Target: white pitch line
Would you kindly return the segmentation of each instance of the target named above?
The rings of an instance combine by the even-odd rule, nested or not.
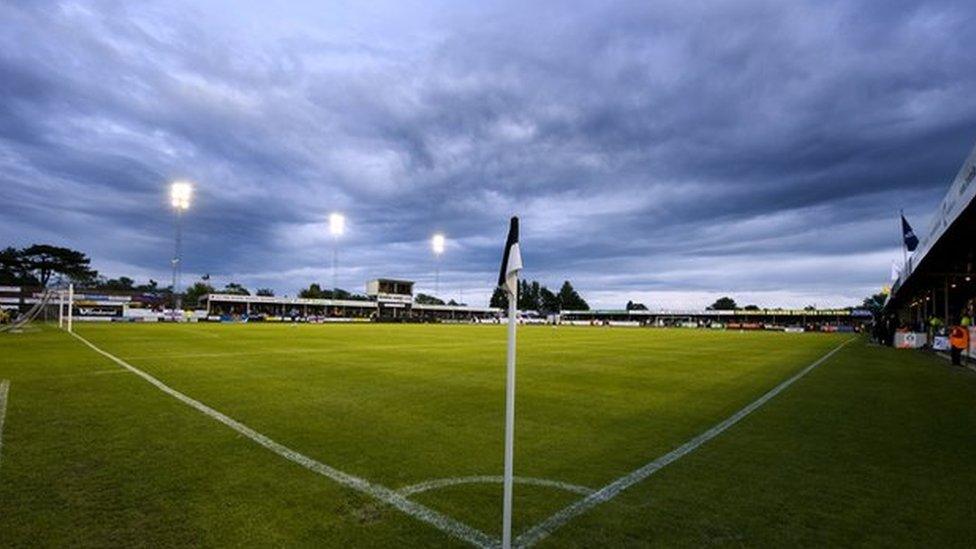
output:
[[[6,408],[9,391],[9,386],[10,384],[8,380],[0,380],[0,462],[2,462],[2,455],[3,433],[6,412]]]
[[[243,424],[168,386],[156,378],[101,349],[76,333],[70,334],[90,348],[148,382],[163,392],[232,429],[278,455],[349,488],[359,491],[394,507],[407,515],[427,523],[449,535],[479,547],[492,548],[499,546],[500,542],[487,534],[470,526],[418,503],[411,501],[396,491],[344,472],[308,457],[277,442]]]
[[[529,547],[544,539],[572,519],[615,497],[621,492],[644,480],[659,470],[686,455],[717,436],[763,405],[827,360],[855,338],[850,338],[805,368],[772,389],[725,420],[719,423],[672,451],[617,479],[589,495],[564,508],[517,537],[513,544],[518,547]]]
[[[481,483],[503,483],[503,475],[495,476],[473,476],[436,479],[400,488],[396,491],[404,496],[408,496],[431,490],[457,485]],[[563,482],[538,478],[524,477],[514,477],[514,483],[519,484],[553,488],[582,495],[591,495],[595,490],[586,487]]]

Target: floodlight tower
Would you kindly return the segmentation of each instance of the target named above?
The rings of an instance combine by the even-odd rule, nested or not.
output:
[[[332,213],[329,217],[329,228],[333,241],[332,267],[333,283],[333,290],[332,294],[333,300],[336,296],[338,287],[337,263],[338,257],[338,239],[344,234],[345,228],[345,216],[340,213]]]
[[[445,235],[438,233],[433,235],[431,242],[432,250],[435,256],[435,287],[434,291],[435,295],[439,293],[439,276],[440,258],[445,249]]]
[[[183,212],[189,208],[193,188],[190,183],[182,181],[173,182],[170,189],[171,204],[175,213],[175,232],[174,255],[172,261],[172,284],[174,319],[177,313],[182,307],[182,298],[179,291],[182,259],[182,222]]]

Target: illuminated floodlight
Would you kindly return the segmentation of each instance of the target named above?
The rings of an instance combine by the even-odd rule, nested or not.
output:
[[[444,252],[446,240],[444,234],[437,234],[433,235],[431,242],[433,252],[439,256]]]
[[[182,235],[183,213],[189,208],[193,191],[192,183],[185,181],[176,181],[171,184],[170,189],[171,204],[175,211],[175,226],[174,253],[172,261],[172,272],[173,320],[178,321],[182,320],[182,295],[180,291],[181,285],[182,257]]]
[[[339,213],[332,213],[329,217],[329,228],[330,234],[334,237],[340,236],[344,233],[345,227],[345,216]]]
[[[172,183],[170,191],[171,203],[174,208],[178,210],[185,210],[189,208],[193,189],[192,185],[187,182],[180,181]]]

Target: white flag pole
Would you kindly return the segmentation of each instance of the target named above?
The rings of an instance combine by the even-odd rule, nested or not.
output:
[[[508,318],[507,376],[506,387],[506,410],[504,470],[503,520],[503,549],[511,549],[513,485],[514,424],[515,412],[515,374],[517,307],[517,274],[515,280],[514,291],[509,291]]]

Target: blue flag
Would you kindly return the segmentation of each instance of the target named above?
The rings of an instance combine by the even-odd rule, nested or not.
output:
[[[919,241],[910,225],[902,213],[901,218],[904,244],[909,252],[914,252],[919,244]]]

